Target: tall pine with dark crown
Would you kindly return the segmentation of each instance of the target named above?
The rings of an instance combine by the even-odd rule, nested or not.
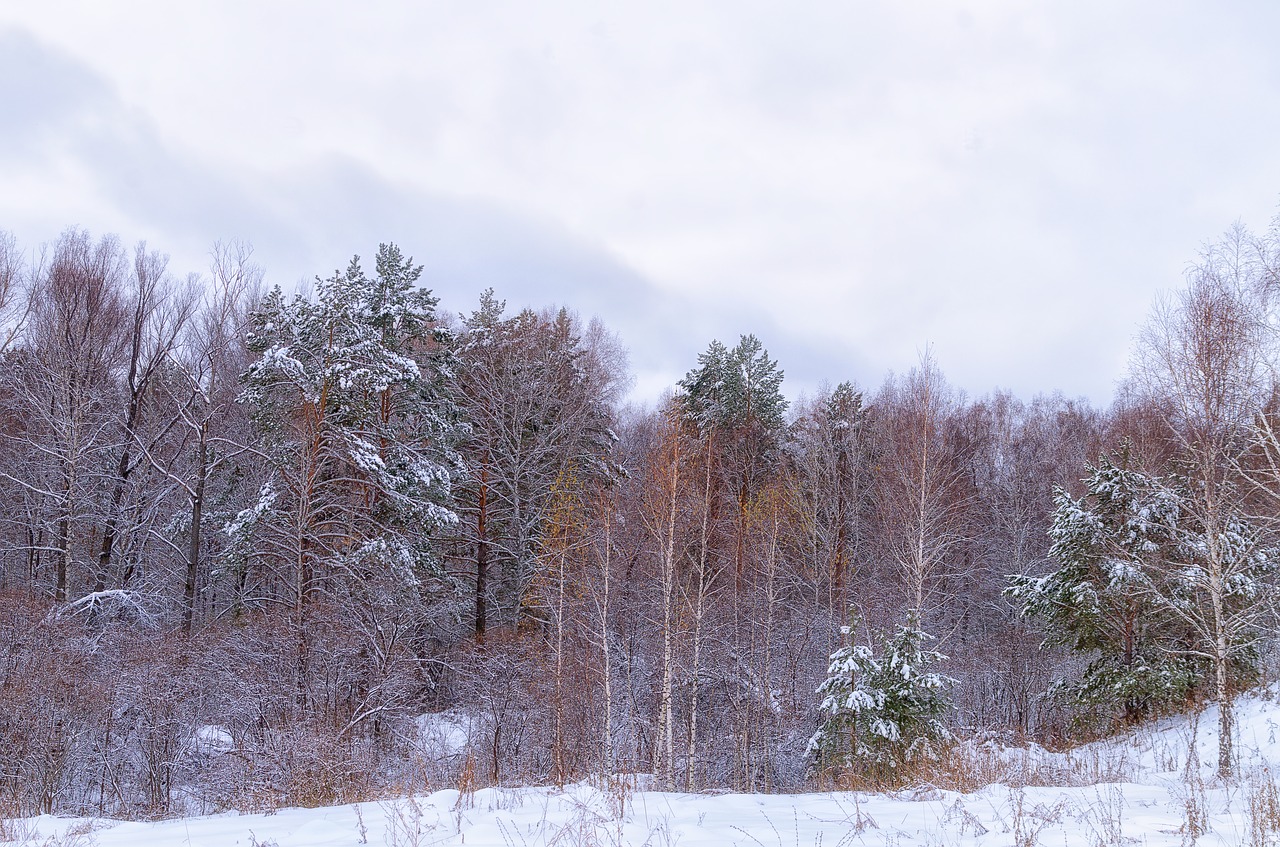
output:
[[[699,358],[699,366],[688,373],[679,383],[684,418],[693,425],[702,440],[715,442],[724,483],[737,499],[739,543],[748,504],[777,465],[781,448],[788,402],[781,392],[783,373],[755,335],[743,335],[732,350],[715,340]],[[743,552],[740,548],[735,556],[737,571],[741,572]]]
[[[719,341],[712,341],[706,352],[699,355],[697,368],[690,371],[678,384],[683,392],[686,412],[702,429],[717,428],[735,430],[750,429],[774,441],[782,429],[788,404],[781,392],[783,374],[757,337],[749,334],[741,337],[738,344],[731,350]]]
[[[241,399],[249,405],[263,439],[261,453],[271,472],[257,504],[242,512],[227,530],[252,548],[262,568],[289,587],[297,636],[299,703],[304,704],[310,640],[308,608],[319,593],[365,622],[372,639],[389,638],[411,624],[422,600],[449,598],[453,586],[437,562],[430,543],[440,528],[456,520],[449,507],[457,415],[444,389],[454,369],[447,339],[435,322],[435,297],[416,286],[421,271],[393,245],[380,245],[375,263],[376,277],[367,277],[356,256],[345,271],[317,281],[314,301],[299,296],[288,302],[276,287],[254,314],[249,348],[260,356],[246,371]]]

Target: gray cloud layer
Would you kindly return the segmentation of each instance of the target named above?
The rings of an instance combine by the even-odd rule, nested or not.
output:
[[[376,3],[357,17],[343,5],[229,2],[214,10],[153,5],[126,16],[65,0],[13,12],[15,26],[0,29],[0,185],[0,225],[33,244],[71,223],[141,238],[174,253],[177,268],[199,267],[212,240],[239,236],[253,242],[273,281],[292,285],[392,239],[417,257],[447,309],[466,311],[489,284],[514,305],[560,302],[605,319],[631,349],[645,399],[681,376],[711,337],[761,336],[787,369],[791,391],[849,377],[874,385],[888,369],[905,370],[929,341],[951,379],[973,394],[1001,385],[1025,394],[1057,388],[1105,402],[1154,291],[1175,286],[1198,244],[1239,218],[1265,223],[1280,187],[1280,67],[1268,40],[1280,10],[1264,3],[1208,9],[1198,4],[865,3],[800,5],[699,3],[600,10],[592,4],[544,6]]]
[[[546,219],[536,219],[480,200],[439,195],[397,186],[345,156],[255,180],[169,149],[149,122],[125,108],[105,81],[79,63],[16,29],[0,33],[0,79],[41,78],[43,95],[37,97],[23,84],[0,85],[0,109],[12,117],[13,132],[4,135],[0,158],[7,173],[48,168],[51,149],[73,160],[90,184],[82,187],[114,216],[118,227],[92,210],[65,225],[89,224],[130,234],[128,225],[156,233],[152,244],[175,253],[175,262],[198,269],[213,238],[243,238],[256,245],[256,255],[272,272],[270,280],[287,288],[344,267],[353,253],[371,254],[380,241],[397,241],[424,263],[424,280],[442,299],[442,308],[467,312],[485,287],[492,287],[514,307],[564,304],[587,316],[602,315],[614,330],[647,337],[649,343],[632,353],[638,367],[665,373],[684,364],[670,351],[688,352],[683,326],[698,326],[679,297],[659,294],[644,278],[603,247]],[[49,232],[28,224],[26,235],[48,239]],[[10,216],[24,201],[11,197]]]

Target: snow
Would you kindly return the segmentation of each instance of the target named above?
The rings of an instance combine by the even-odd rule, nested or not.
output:
[[[437,713],[429,713],[418,715],[414,720],[417,732],[417,746],[422,754],[435,758],[455,757],[464,755],[471,743],[477,720],[460,711],[449,710]]]
[[[227,727],[220,725],[205,725],[198,728],[194,734],[192,746],[196,752],[205,755],[217,755],[229,753],[236,749],[234,737]]]
[[[1237,703],[1241,779],[1230,785],[1213,777],[1218,712],[1212,705],[1199,714],[1168,718],[1124,736],[1059,754],[1034,745],[1016,749],[991,740],[969,740],[955,749],[970,769],[974,788],[964,793],[922,787],[890,794],[838,792],[791,795],[696,795],[648,791],[645,778],[596,779],[562,788],[488,788],[465,794],[451,788],[424,796],[317,809],[283,809],[269,814],[229,814],[156,822],[132,822],[44,817],[0,822],[0,844],[69,844],[129,847],[263,845],[318,847],[461,845],[506,847],[544,845],[679,845],[683,847],[861,845],[992,847],[1008,845],[1229,845],[1278,843],[1277,832],[1256,829],[1266,816],[1250,812],[1266,805],[1258,800],[1277,788],[1272,776],[1280,762],[1280,707],[1269,694],[1242,698]],[[465,716],[446,713],[419,718],[421,733],[434,736],[445,749],[465,740]],[[1202,814],[1206,830],[1197,840],[1188,837],[1189,810]],[[217,738],[217,726],[205,734]]]

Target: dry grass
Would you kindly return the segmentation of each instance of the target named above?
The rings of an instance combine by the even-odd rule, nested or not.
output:
[[[421,847],[432,842],[437,836],[437,831],[441,829],[442,823],[437,812],[435,823],[427,821],[424,808],[416,798],[411,796],[398,800],[385,802],[380,804],[386,820],[385,841],[387,847]]]
[[[1013,793],[1012,818],[1010,824],[1010,833],[1013,837],[1014,847],[1037,847],[1041,837],[1048,828],[1060,822],[1066,809],[1066,804],[1062,800],[1051,806],[1037,804],[1028,806],[1025,791],[1018,787]]]
[[[1274,847],[1280,843],[1280,788],[1277,784],[1275,777],[1269,769],[1263,769],[1252,774],[1246,784],[1245,791],[1248,814],[1248,847]]]
[[[848,791],[884,792],[925,786],[962,793],[972,793],[993,784],[1007,785],[1016,788],[1036,786],[1053,787],[1076,787],[1132,780],[1133,766],[1121,756],[1102,752],[1101,748],[1091,747],[1069,753],[1053,753],[1037,746],[1017,748],[991,743],[966,742],[952,745],[935,760],[924,760],[899,766],[890,772],[850,770],[842,773],[828,773],[822,787]]]
[[[60,834],[42,836],[34,821],[26,819],[8,818],[0,818],[0,841],[12,847],[93,847],[97,842],[94,833],[96,827],[93,821],[81,821],[73,824]]]
[[[479,787],[473,756],[468,752],[462,768],[459,773],[457,786],[458,794],[454,809],[455,813],[459,818],[464,810],[473,808],[475,804],[475,795]]]

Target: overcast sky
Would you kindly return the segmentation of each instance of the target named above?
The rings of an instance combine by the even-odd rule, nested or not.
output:
[[[470,311],[486,285],[512,305],[564,304],[605,321],[630,349],[638,399],[650,400],[687,371],[710,340],[755,332],[786,371],[789,395],[848,378],[868,387],[913,366],[927,343],[950,381],[974,397],[1002,387],[1025,397],[1052,390],[1106,404],[1156,292],[1176,288],[1201,245],[1237,221],[1265,230],[1280,198],[1280,3],[1124,2],[679,2],[610,3],[221,0],[214,2],[5,2],[0,15],[0,225],[32,248],[73,224],[170,252],[174,271],[205,270],[213,241],[248,239],[270,280],[288,289],[391,240],[426,266],[424,277],[448,311]]]

